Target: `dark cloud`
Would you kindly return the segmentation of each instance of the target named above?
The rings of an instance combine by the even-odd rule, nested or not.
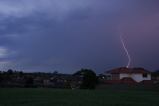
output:
[[[157,41],[159,32],[158,30],[159,26],[158,21],[159,17],[158,6],[159,5],[158,1],[140,0],[141,1],[135,0],[101,0],[100,2],[96,0],[83,0],[79,1],[71,0],[69,2],[64,0],[45,0],[47,1],[39,0],[38,4],[36,0],[21,0],[20,2],[17,0],[14,1],[10,0],[2,0],[0,3],[4,5],[0,7],[0,46],[6,49],[9,54],[3,58],[3,69],[11,68],[28,71],[52,71],[57,70],[68,73],[73,72],[82,68],[90,68],[95,70],[98,72],[102,72],[108,69],[121,66],[125,66],[127,59],[124,52],[119,38],[120,34],[124,34],[123,36],[132,57],[132,66],[139,66],[154,70],[158,68],[159,59],[156,58],[159,52],[158,46],[158,41]]]

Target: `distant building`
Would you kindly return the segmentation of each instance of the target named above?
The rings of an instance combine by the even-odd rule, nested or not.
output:
[[[147,81],[151,81],[151,72],[146,70],[142,68],[132,68],[120,67],[122,68],[117,68],[106,72],[106,76],[107,74],[110,75],[111,78],[109,78],[113,81],[123,82],[130,83],[136,83],[134,82],[138,83]]]

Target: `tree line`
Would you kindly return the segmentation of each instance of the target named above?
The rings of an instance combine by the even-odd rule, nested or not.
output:
[[[65,74],[59,73],[56,71],[52,73],[39,72],[27,73],[26,73],[22,71],[18,71],[10,69],[7,71],[0,71],[0,87],[46,87],[63,88],[69,88],[73,87],[81,89],[94,89],[97,83],[97,78],[96,74],[93,70],[89,69],[82,69],[78,71],[73,74]]]

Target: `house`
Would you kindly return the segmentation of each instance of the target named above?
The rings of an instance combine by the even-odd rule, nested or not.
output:
[[[109,71],[108,71],[104,74],[112,76],[111,77],[111,81],[117,82],[120,83],[138,83],[145,82],[143,83],[151,81],[151,72],[146,70],[142,68],[131,68],[122,67],[114,69],[113,69]]]

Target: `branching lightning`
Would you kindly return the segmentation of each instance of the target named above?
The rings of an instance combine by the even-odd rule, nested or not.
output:
[[[122,36],[123,35],[120,35],[120,39],[124,50],[125,51],[128,58],[128,62],[126,67],[129,68],[129,67],[131,63],[131,58],[127,48],[126,47],[124,40]]]

